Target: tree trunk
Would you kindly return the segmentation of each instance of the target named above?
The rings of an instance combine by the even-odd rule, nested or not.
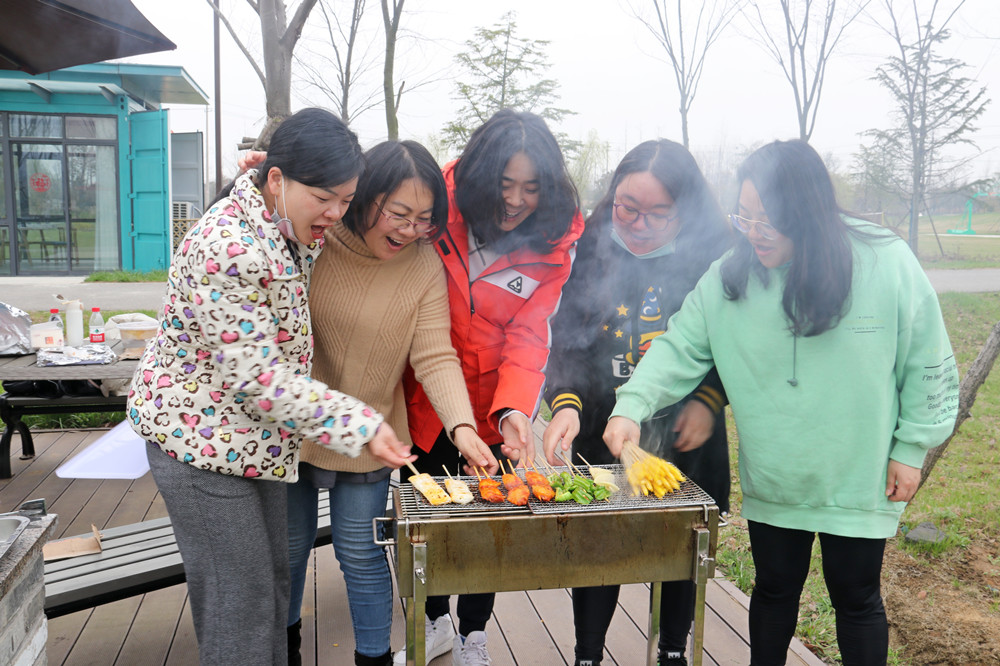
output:
[[[383,79],[383,90],[387,132],[387,139],[394,141],[398,140],[398,101],[395,95],[394,72],[394,63],[395,49],[400,19],[403,9],[404,0],[394,0],[391,14],[390,16],[388,0],[382,0],[382,10],[385,32],[386,46]]]
[[[955,425],[952,433],[944,443],[930,450],[923,464],[920,483],[918,491],[927,479],[936,463],[943,454],[962,424],[970,415],[970,411],[975,401],[977,392],[988,376],[1000,351],[1000,321],[992,329],[983,347],[961,382],[959,390],[959,406]]]

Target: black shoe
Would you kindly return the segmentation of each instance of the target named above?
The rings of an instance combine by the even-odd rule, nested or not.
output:
[[[301,628],[302,624],[301,619],[294,624],[287,627],[287,638],[288,666],[301,666],[302,662],[300,653],[301,643]]]
[[[354,654],[356,666],[392,666],[393,662],[393,655],[391,650],[378,657],[371,657],[359,654],[356,650]]]
[[[657,666],[688,666],[688,663],[682,652],[667,652],[658,654]]]
[[[574,666],[601,666],[601,660],[576,660]]]

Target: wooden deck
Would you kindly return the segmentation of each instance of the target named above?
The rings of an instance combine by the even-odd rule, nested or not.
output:
[[[49,665],[196,665],[198,653],[184,584],[173,587],[57,618],[48,623],[47,653]],[[55,538],[88,533],[92,524],[105,528],[166,516],[165,508],[149,473],[136,481],[60,479],[53,473],[58,466],[99,437],[104,431],[63,430],[34,432],[36,458],[21,461],[19,435],[12,441],[12,479],[0,481],[0,512],[13,510],[24,500],[45,497],[50,511],[59,515]],[[498,594],[493,621],[486,627],[494,666],[556,666],[573,664],[573,628],[569,591],[561,589]],[[331,548],[325,547],[313,553],[303,611],[303,663],[343,666],[352,665],[354,645],[343,580]],[[708,585],[704,662],[705,666],[748,664],[747,621],[748,599],[726,580],[718,577]],[[634,666],[643,663],[648,610],[648,587],[644,585],[624,586],[608,639],[605,666]],[[787,664],[817,666],[823,663],[796,641],[789,651]],[[404,645],[404,622],[400,603],[395,606],[392,643],[395,649]],[[451,658],[447,655],[437,658],[432,666],[448,666]]]

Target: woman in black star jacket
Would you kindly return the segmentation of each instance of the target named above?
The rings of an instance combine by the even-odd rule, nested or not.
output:
[[[555,448],[582,454],[592,465],[615,462],[601,438],[615,402],[615,390],[625,383],[652,339],[666,330],[668,320],[710,264],[728,249],[730,234],[724,217],[693,157],[682,145],[663,139],[641,143],[627,154],[617,168],[608,191],[586,223],[586,229],[579,242],[572,274],[564,287],[559,310],[552,323],[552,349],[546,372],[546,399],[554,414],[543,439],[547,460],[556,465]],[[688,399],[655,415],[642,429],[642,448],[670,460],[717,501],[721,511],[728,511],[730,476],[724,414],[725,392],[714,370]],[[618,585],[573,589],[577,665],[599,664],[603,657],[604,639],[617,603]],[[688,580],[663,585],[659,647],[661,666],[686,664],[684,652],[693,613],[694,585]]]

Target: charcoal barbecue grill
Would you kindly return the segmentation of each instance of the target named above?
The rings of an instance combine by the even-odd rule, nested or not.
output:
[[[479,500],[476,477],[463,477],[478,500],[468,505],[431,505],[407,482],[393,490],[394,517],[375,519],[376,538],[380,545],[394,546],[398,588],[405,603],[407,665],[424,665],[425,607],[427,596],[640,583],[652,583],[646,664],[652,666],[656,659],[662,581],[693,580],[696,586],[692,665],[701,665],[703,646],[705,585],[714,572],[719,515],[713,499],[689,480],[678,491],[661,498],[631,496],[621,465],[606,465],[622,483],[609,500],[580,506],[574,502],[542,503],[532,497],[526,508],[505,503],[493,505]],[[378,540],[379,523],[394,537]],[[444,477],[434,477],[443,486]]]

